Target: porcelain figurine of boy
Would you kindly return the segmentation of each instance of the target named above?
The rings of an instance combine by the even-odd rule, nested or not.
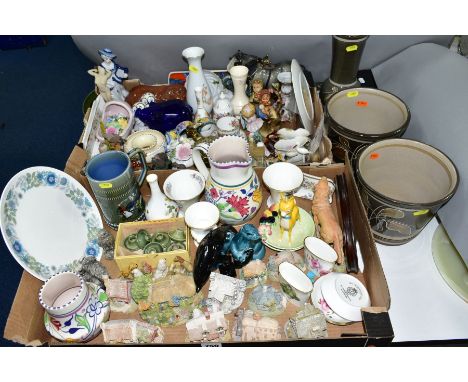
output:
[[[262,140],[258,133],[264,122],[262,119],[256,116],[256,111],[254,103],[248,103],[242,108],[241,113],[242,120],[244,128],[248,131],[250,137],[256,142],[258,142]]]
[[[252,82],[252,93],[249,98],[250,102],[259,103],[260,103],[261,99],[261,91],[263,90],[264,84],[263,86],[263,81],[260,79],[254,79]]]
[[[107,81],[107,85],[111,92],[113,100],[121,101],[125,101],[125,99],[129,93],[123,86],[123,81],[128,78],[128,68],[123,67],[119,65],[114,61],[116,57],[110,48],[105,48],[98,51],[100,56],[103,61],[100,65],[102,67],[107,71],[113,73]]]

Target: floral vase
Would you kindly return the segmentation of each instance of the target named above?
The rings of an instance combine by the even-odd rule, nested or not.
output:
[[[189,66],[189,74],[186,81],[187,97],[187,103],[191,106],[194,111],[197,110],[197,102],[195,88],[200,87],[202,88],[203,98],[203,102],[205,109],[209,114],[212,111],[213,105],[212,95],[201,64],[201,61],[205,51],[199,47],[190,47],[183,50],[182,55],[188,62]]]
[[[70,342],[85,342],[90,340],[97,336],[101,330],[100,325],[108,320],[110,313],[110,307],[108,297],[103,289],[92,283],[85,282],[81,276],[72,272],[63,272],[54,275],[45,282],[40,291],[39,298],[40,304],[45,308],[44,323],[47,331],[55,338],[61,341]]]
[[[146,206],[145,210],[146,220],[157,220],[162,219],[175,218],[178,216],[179,208],[177,203],[166,197],[164,193],[161,190],[158,183],[158,176],[155,174],[151,174],[146,177],[147,181],[151,190],[151,196]]]
[[[197,102],[197,106],[194,118],[195,123],[197,123],[201,122],[201,121],[209,118],[209,115],[204,106],[203,95],[203,88],[201,87],[197,87],[194,89],[195,93]]]
[[[249,99],[246,94],[246,83],[248,75],[248,68],[244,66],[233,66],[229,71],[233,82],[234,88],[234,95],[230,102],[232,106],[234,115],[240,115],[242,109],[245,105],[249,103]]]

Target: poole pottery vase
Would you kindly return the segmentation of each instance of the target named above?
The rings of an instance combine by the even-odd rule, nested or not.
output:
[[[45,310],[44,319],[44,323],[47,331],[55,338],[61,341],[72,342],[85,342],[90,340],[99,334],[101,330],[100,325],[108,320],[110,312],[108,297],[103,289],[92,283],[85,282],[83,278],[77,274],[72,272],[63,272],[54,275],[45,282],[39,293],[39,299],[40,303]]]
[[[248,150],[248,144],[245,139],[237,136],[225,136],[218,138],[209,145],[197,145],[193,151],[193,160],[198,170],[206,179],[205,199],[217,206],[220,211],[220,220],[228,224],[236,225],[245,223],[257,213],[262,201],[262,194],[259,180],[252,166],[252,158]],[[200,152],[206,152],[211,167],[209,171],[203,161]]]
[[[176,202],[173,201],[164,195],[160,189],[158,182],[158,176],[155,174],[149,174],[146,179],[148,183],[151,190],[151,196],[146,206],[145,213],[147,220],[153,220],[173,218],[177,217],[179,212],[179,207]]]
[[[205,108],[208,113],[212,112],[213,105],[212,94],[204,73],[201,63],[202,58],[204,54],[204,50],[199,47],[190,47],[183,50],[182,55],[187,61],[189,65],[189,75],[186,82],[187,94],[187,103],[191,106],[194,111],[197,110],[197,101],[195,91],[196,86],[202,88],[203,103]]]
[[[120,151],[110,151],[99,154],[93,157],[87,164],[85,170],[85,174],[102,212],[104,218],[107,224],[112,228],[117,230],[119,223],[143,220],[145,208],[144,202],[140,192],[140,188],[145,178],[147,170],[144,151],[138,149],[134,149],[127,154]],[[131,158],[137,154],[143,168],[137,180],[131,164]]]
[[[240,115],[242,109],[245,105],[249,103],[249,99],[246,94],[246,83],[248,75],[248,68],[245,66],[233,66],[229,71],[233,82],[234,88],[234,96],[231,101],[232,108],[235,115]]]

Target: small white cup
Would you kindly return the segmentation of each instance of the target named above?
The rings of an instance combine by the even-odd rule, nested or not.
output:
[[[338,257],[336,251],[328,244],[322,240],[315,237],[309,236],[304,241],[304,252],[306,264],[308,270],[314,272],[316,275],[321,276],[325,275],[333,271],[334,264]]]
[[[198,202],[193,204],[186,209],[184,218],[187,225],[191,230],[191,234],[197,246],[203,238],[213,229],[215,228],[219,220],[219,209],[214,204],[202,201],[204,202]]]
[[[269,188],[271,196],[271,204],[277,204],[280,200],[280,193],[294,193],[302,184],[304,177],[302,170],[297,166],[293,164],[285,162],[277,162],[267,166],[263,173],[263,180],[266,186]]]

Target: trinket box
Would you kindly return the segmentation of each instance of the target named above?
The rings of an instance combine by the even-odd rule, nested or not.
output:
[[[108,344],[141,344],[162,343],[164,340],[164,333],[160,327],[151,325],[143,322],[131,319],[124,319],[122,320],[114,320],[101,324],[102,333],[103,333],[104,342]]]
[[[189,262],[190,258],[189,252],[190,248],[188,227],[186,226],[183,218],[168,219],[153,221],[122,223],[119,226],[115,243],[115,254],[114,258],[121,272],[127,273],[132,269],[137,267],[140,268],[145,262],[155,269],[160,259],[165,259],[168,266],[171,266],[177,256]],[[170,236],[177,237],[176,243],[180,241],[182,245],[173,247],[166,251],[148,253],[144,253],[143,249],[132,251],[128,249],[128,238],[135,238],[135,246],[137,237],[130,235],[138,235],[138,232],[142,233],[144,229],[148,235],[147,239],[149,239],[146,245],[153,243],[153,247],[148,249],[156,250],[162,246],[157,245],[159,236],[166,236],[173,241]],[[168,235],[156,235],[165,233]],[[127,246],[124,244],[127,239]]]
[[[210,275],[210,283],[208,297],[206,303],[210,310],[211,311],[221,310],[226,314],[239,307],[242,303],[246,286],[246,281],[238,279],[217,273],[212,272]]]

